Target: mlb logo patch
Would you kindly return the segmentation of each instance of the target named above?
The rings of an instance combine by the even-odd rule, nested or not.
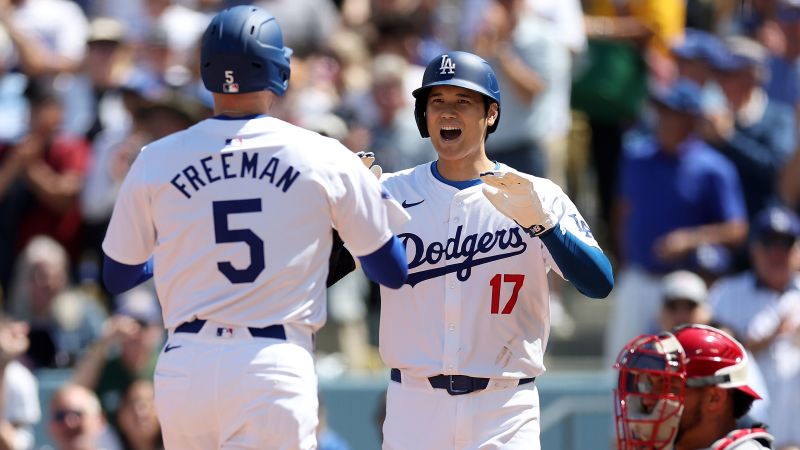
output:
[[[233,328],[222,327],[218,327],[216,335],[219,337],[230,338],[228,337],[233,337],[234,333],[234,332]]]
[[[239,87],[238,83],[225,83],[227,84],[223,84],[223,92],[226,93],[238,93],[239,91]]]
[[[230,146],[237,147],[242,145],[243,143],[243,138],[230,138],[225,140],[225,144],[226,146]]]

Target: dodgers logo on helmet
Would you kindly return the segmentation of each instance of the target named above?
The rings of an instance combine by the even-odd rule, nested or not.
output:
[[[499,123],[501,102],[500,89],[495,72],[487,62],[478,56],[470,53],[459,51],[453,51],[438,56],[431,60],[425,70],[421,86],[412,92],[416,100],[415,105],[415,117],[419,131],[422,137],[429,137],[425,115],[428,94],[433,87],[445,85],[461,87],[477,92],[498,104],[498,117],[494,124],[488,128],[488,133],[494,132]]]
[[[456,66],[448,54],[445,54],[441,56],[440,74],[455,74],[455,68]]]
[[[280,97],[287,91],[290,74],[290,57],[293,51],[284,45],[281,29],[274,16],[261,8],[249,5],[241,5],[220,11],[213,19],[202,36],[201,61],[201,76],[205,86],[210,92],[234,94],[270,90]]]

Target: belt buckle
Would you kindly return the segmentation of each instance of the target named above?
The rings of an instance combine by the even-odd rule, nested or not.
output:
[[[447,390],[448,394],[454,396],[468,394],[474,391],[474,386],[471,379],[467,378],[470,382],[471,386],[464,389],[458,389],[454,388],[454,384],[456,379],[452,374],[448,376]]]

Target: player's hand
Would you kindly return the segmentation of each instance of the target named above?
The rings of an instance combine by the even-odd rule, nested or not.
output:
[[[553,213],[545,211],[540,197],[536,190],[532,181],[513,172],[505,171],[491,171],[481,174],[480,178],[484,182],[483,193],[498,211],[515,221],[524,228],[533,228],[534,234],[538,235],[555,226],[557,221]]]
[[[366,168],[370,170],[379,181],[383,173],[381,165],[374,164],[375,160],[374,152],[368,152],[360,151],[355,154],[359,157]]]

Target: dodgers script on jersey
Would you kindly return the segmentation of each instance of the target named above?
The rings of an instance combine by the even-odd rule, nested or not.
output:
[[[122,186],[103,246],[107,255],[124,264],[141,264],[154,255],[155,282],[163,310],[166,329],[199,318],[232,325],[257,327],[281,323],[298,323],[318,329],[325,320],[325,282],[332,241],[331,226],[335,227],[353,255],[362,256],[374,252],[390,239],[388,208],[401,210],[354,154],[338,142],[271,117],[264,116],[243,120],[207,119],[186,130],[152,143],[140,152]]]
[[[543,358],[549,332],[549,296],[547,273],[551,267],[561,274],[541,240],[530,236],[521,227],[495,209],[482,192],[482,184],[459,190],[436,179],[429,163],[405,171],[384,175],[382,181],[385,188],[406,207],[413,220],[394,230],[405,245],[409,264],[408,283],[398,290],[381,289],[380,352],[386,364],[416,377],[456,374],[490,378],[497,377],[520,378],[537,376],[544,371]],[[556,213],[561,226],[589,245],[598,246],[585,222],[574,205],[557,185],[546,179],[520,174],[533,180],[537,190],[543,197],[543,205]],[[514,170],[502,165],[502,170]]]

